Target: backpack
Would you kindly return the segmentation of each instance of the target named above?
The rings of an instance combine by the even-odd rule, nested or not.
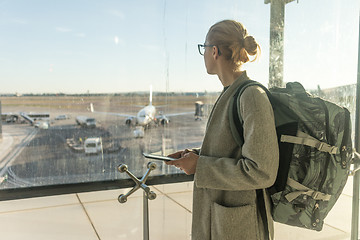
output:
[[[339,197],[346,183],[352,158],[351,123],[350,114],[347,109],[325,100],[308,94],[300,83],[296,82],[287,83],[285,88],[273,88],[269,90],[259,83],[251,80],[247,80],[239,86],[233,97],[229,111],[230,124],[233,136],[240,147],[244,141],[243,136],[242,121],[238,104],[241,95],[246,88],[253,85],[260,86],[266,93],[273,108],[280,155],[278,172],[275,184],[267,189],[272,203],[272,216],[274,221],[294,226],[320,231],[322,230],[324,219]],[[261,204],[263,209],[265,204]]]

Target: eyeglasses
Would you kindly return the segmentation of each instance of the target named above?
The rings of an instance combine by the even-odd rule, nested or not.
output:
[[[200,55],[204,55],[205,49],[205,47],[212,47],[216,46],[218,49],[218,53],[220,56],[220,51],[218,47],[215,45],[198,44],[198,50],[200,54]]]

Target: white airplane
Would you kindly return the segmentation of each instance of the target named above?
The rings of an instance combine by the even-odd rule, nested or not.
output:
[[[126,117],[125,124],[129,126],[142,126],[143,128],[147,128],[151,123],[155,123],[157,125],[162,124],[160,125],[165,125],[169,123],[170,122],[169,117],[177,116],[181,115],[194,114],[194,112],[170,113],[172,114],[161,114],[157,115],[157,111],[155,106],[152,105],[152,87],[150,87],[150,89],[149,104],[141,109],[139,111],[136,115],[137,116],[133,115],[118,113],[108,112],[98,112],[94,110],[94,106],[91,102],[90,107],[91,112],[96,113],[106,114],[119,116],[124,117]],[[135,131],[134,134],[136,134]]]

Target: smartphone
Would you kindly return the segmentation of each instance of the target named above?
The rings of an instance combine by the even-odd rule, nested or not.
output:
[[[143,153],[143,155],[144,157],[157,160],[166,161],[176,160],[177,159],[165,156],[158,155],[146,153]]]

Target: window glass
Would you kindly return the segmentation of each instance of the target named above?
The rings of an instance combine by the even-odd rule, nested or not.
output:
[[[108,1],[73,1],[18,0],[14,1],[0,1],[0,73],[1,85],[2,136],[0,160],[0,189],[7,189],[114,180],[129,177],[117,171],[117,166],[123,163],[138,177],[146,173],[148,160],[141,156],[143,152],[165,155],[186,148],[197,148],[201,146],[206,127],[206,123],[212,107],[223,88],[217,76],[207,75],[202,55],[198,53],[197,44],[203,44],[209,27],[216,22],[225,19],[234,19],[243,23],[261,46],[262,54],[259,60],[244,66],[251,78],[267,85],[269,81],[269,62],[270,34],[270,5],[260,1],[230,0],[170,1],[163,0]],[[358,21],[358,1],[324,0],[319,1],[300,0],[286,4],[285,11],[284,37],[277,39],[284,50],[283,61],[276,60],[284,66],[280,74],[284,82],[300,81],[308,91],[350,108],[354,123],[355,101],[355,86],[357,73]],[[167,176],[182,172],[159,161],[155,161],[158,167],[150,175]],[[144,107],[151,113],[147,119],[152,121],[143,126],[136,114]]]

